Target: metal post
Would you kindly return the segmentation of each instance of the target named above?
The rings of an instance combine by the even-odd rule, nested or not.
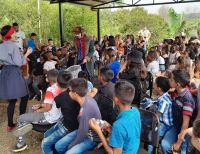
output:
[[[101,10],[97,9],[97,27],[98,41],[100,42],[101,37],[100,26],[100,11]]]
[[[40,44],[42,40],[41,33],[41,20],[40,7],[40,0],[38,0],[38,24],[39,36],[39,40]]]
[[[60,41],[62,47],[64,44],[64,24],[63,15],[62,4],[63,3],[59,2],[59,14],[60,28]]]

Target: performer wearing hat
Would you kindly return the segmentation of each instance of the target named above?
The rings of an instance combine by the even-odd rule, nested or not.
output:
[[[29,54],[32,53],[32,49],[28,49],[25,55],[21,54],[19,48],[15,43],[15,32],[14,28],[9,25],[2,27],[1,32],[3,42],[0,46],[0,65],[2,68],[0,75],[0,99],[7,100],[9,103],[7,108],[8,124],[7,131],[9,132],[13,130],[16,126],[17,125],[13,123],[13,118],[15,106],[16,103],[18,98],[21,98],[21,101],[19,109],[20,110],[20,114],[24,114],[25,113],[28,100],[28,90],[26,82],[22,74],[21,70],[21,66],[25,64],[26,64],[26,59]]]
[[[76,48],[77,54],[77,64],[80,64],[82,68],[82,70],[87,72],[91,80],[94,75],[94,60],[93,62],[92,57],[94,53],[94,43],[93,39],[90,39],[86,34],[83,29],[83,28],[78,26],[73,29],[74,35],[75,33],[74,43]]]

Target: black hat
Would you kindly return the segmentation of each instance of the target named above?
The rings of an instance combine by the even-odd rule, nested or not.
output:
[[[143,63],[142,54],[142,52],[137,50],[134,50],[128,54],[127,59],[128,61],[132,61],[133,62],[139,64]]]

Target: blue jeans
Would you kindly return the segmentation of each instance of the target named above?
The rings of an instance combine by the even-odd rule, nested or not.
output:
[[[165,134],[166,134],[169,129],[170,131],[170,126],[167,125],[163,123],[160,123],[160,128],[159,132],[160,130],[159,134],[161,138],[162,137],[164,136],[165,138]],[[148,145],[148,154],[153,154],[153,146],[152,145]]]
[[[78,130],[74,131],[65,136],[56,143],[55,148],[59,153],[64,153],[65,151],[65,154],[81,154],[89,150],[94,148],[97,144],[97,143],[88,138],[86,138],[80,143],[74,146],[70,149],[68,149],[68,147],[76,137],[77,135],[77,131]]]
[[[69,132],[61,122],[58,122],[57,124],[53,126],[48,130],[45,132],[44,137],[44,138],[41,145],[42,151],[43,154],[53,154],[55,150],[54,146],[56,143],[58,141],[64,136],[68,134]]]
[[[187,152],[187,148],[191,141],[191,137],[188,135],[186,135],[185,138],[185,142],[182,143],[180,150],[180,154],[186,154]]]
[[[161,146],[163,154],[171,154],[172,152],[172,145],[176,142],[177,138],[177,131],[175,127],[176,126],[171,126],[171,127],[165,134],[163,140],[162,138]]]

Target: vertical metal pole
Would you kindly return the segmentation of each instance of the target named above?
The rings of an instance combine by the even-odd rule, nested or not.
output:
[[[39,36],[39,40],[40,44],[42,40],[41,33],[41,20],[40,7],[40,0],[38,0],[38,24]]]
[[[100,26],[100,10],[98,8],[97,13],[97,27],[98,41],[100,42],[101,37]]]
[[[59,2],[59,14],[60,28],[60,41],[62,47],[64,44],[64,24],[63,15],[62,4],[63,3]]]

